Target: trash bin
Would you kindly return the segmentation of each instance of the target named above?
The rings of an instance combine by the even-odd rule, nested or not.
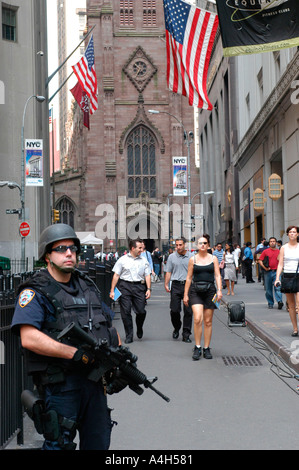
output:
[[[0,270],[7,271],[5,270],[10,271],[11,267],[10,259],[5,257],[0,256]]]

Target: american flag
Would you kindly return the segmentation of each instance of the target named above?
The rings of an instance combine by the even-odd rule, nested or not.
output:
[[[97,79],[95,67],[94,46],[93,35],[92,35],[84,55],[78,63],[74,66],[72,66],[74,72],[77,77],[80,84],[82,88],[87,94],[90,99],[90,114],[93,114],[98,108],[98,92]]]
[[[50,108],[49,111],[49,125],[52,125],[53,118],[52,115],[52,108]]]
[[[185,2],[180,0],[164,0],[164,7],[166,34],[167,62],[167,82],[169,89],[175,93],[181,94],[189,98],[189,104],[203,109],[211,110],[213,107],[207,96],[207,74],[213,45],[219,22],[217,15],[200,9]]]

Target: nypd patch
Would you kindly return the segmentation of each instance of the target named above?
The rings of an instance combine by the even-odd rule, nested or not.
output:
[[[22,291],[19,297],[19,303],[20,307],[24,308],[26,306],[31,302],[35,295],[35,293],[34,291],[30,289],[25,289],[27,290]]]

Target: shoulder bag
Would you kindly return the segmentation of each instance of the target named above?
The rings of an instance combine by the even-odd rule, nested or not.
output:
[[[281,278],[281,292],[286,293],[296,293],[298,292],[297,283],[298,277],[299,263],[298,261],[297,269],[295,275],[291,273],[282,273]]]
[[[262,261],[265,268],[269,268],[269,256],[266,255]]]

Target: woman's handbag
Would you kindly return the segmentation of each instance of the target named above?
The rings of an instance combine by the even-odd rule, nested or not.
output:
[[[200,294],[206,293],[210,288],[212,285],[213,284],[205,281],[196,281],[198,282],[193,282],[196,292]]]
[[[222,260],[219,265],[220,269],[224,269],[225,267],[225,262],[226,261]]]
[[[299,261],[296,272],[294,276],[293,273],[282,273],[281,278],[281,292],[284,293],[294,293],[298,292],[298,277]]]

